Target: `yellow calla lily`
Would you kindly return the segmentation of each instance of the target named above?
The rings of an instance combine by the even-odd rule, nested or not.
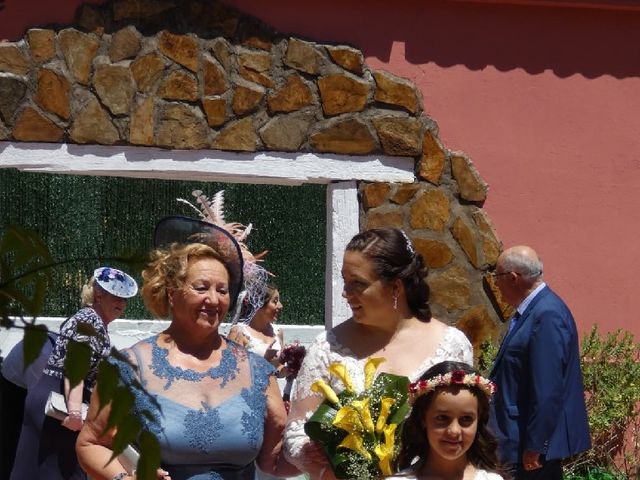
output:
[[[365,377],[365,389],[368,390],[371,386],[375,377],[375,374],[379,365],[387,360],[383,357],[376,357],[374,358],[368,358],[366,362],[364,367]]]
[[[369,406],[370,404],[370,398],[365,398],[361,400],[356,400],[352,401],[351,405],[355,408],[360,416],[363,425],[365,430],[370,433],[374,432],[374,427],[370,410]]]
[[[311,386],[311,390],[318,393],[322,393],[325,398],[336,405],[340,405],[340,402],[336,394],[332,388],[324,380],[320,379],[313,382]]]
[[[383,430],[385,438],[385,443],[376,445],[374,451],[379,460],[379,467],[383,475],[387,476],[392,474],[391,462],[393,459],[395,439],[395,432],[397,425],[395,424],[388,424]]]
[[[329,372],[340,379],[344,385],[347,392],[352,393],[354,392],[353,384],[350,377],[347,369],[345,365],[340,363],[331,363],[328,368]]]
[[[364,430],[360,416],[357,410],[351,406],[344,406],[337,412],[332,424],[350,433],[361,432]]]
[[[395,402],[395,399],[387,397],[381,398],[381,408],[379,416],[377,420],[375,430],[378,434],[382,432],[386,424],[391,408]]]
[[[338,446],[339,447],[346,448],[357,452],[363,456],[368,460],[371,460],[371,455],[363,446],[363,439],[361,435],[354,433],[348,435],[344,439]]]

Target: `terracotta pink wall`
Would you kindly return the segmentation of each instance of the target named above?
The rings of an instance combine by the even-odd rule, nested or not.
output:
[[[640,338],[640,322],[635,319],[640,308],[640,118],[640,12],[481,4],[420,0],[325,0],[311,3],[289,0],[226,0],[230,4],[269,23],[278,30],[320,41],[351,44],[363,50],[369,65],[412,79],[423,91],[425,111],[439,123],[441,138],[448,148],[467,152],[491,188],[486,207],[505,246],[526,242],[538,250],[546,264],[546,279],[568,302],[583,333],[597,322],[603,330],[626,328]],[[0,38],[19,38],[26,27],[43,23],[71,21],[77,0],[47,4],[33,0],[9,0],[0,17]]]

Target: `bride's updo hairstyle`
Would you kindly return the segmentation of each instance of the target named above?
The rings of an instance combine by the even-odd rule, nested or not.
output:
[[[389,283],[399,278],[404,284],[408,306],[414,315],[420,320],[427,321],[431,320],[431,311],[428,303],[429,297],[429,288],[426,282],[426,278],[428,271],[421,254],[416,252],[409,238],[402,230],[395,228],[375,228],[360,233],[354,236],[347,245],[346,250],[360,252],[371,261],[378,276]]]
[[[144,283],[141,292],[145,305],[150,312],[158,318],[168,319],[170,315],[169,294],[170,289],[179,289],[183,287],[186,278],[190,260],[204,258],[210,258],[220,261],[227,268],[221,255],[211,246],[200,243],[181,244],[173,243],[168,248],[154,250],[151,255],[151,261],[143,271],[142,276]]]

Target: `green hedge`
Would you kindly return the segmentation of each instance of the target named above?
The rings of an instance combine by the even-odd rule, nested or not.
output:
[[[325,212],[325,186],[309,185],[297,187],[154,180],[26,173],[0,168],[0,226],[15,224],[37,231],[42,237],[56,260],[84,259],[56,269],[47,299],[44,316],[68,316],[78,309],[80,287],[96,266],[107,264],[122,268],[140,280],[139,269],[152,246],[152,235],[156,220],[171,214],[196,215],[189,207],[176,201],[178,197],[194,201],[191,190],[199,189],[210,196],[221,189],[225,190],[225,216],[227,220],[253,224],[254,228],[248,240],[249,247],[255,252],[269,250],[264,266],[276,275],[285,307],[280,322],[291,324],[324,324]],[[128,305],[126,318],[150,318],[140,299],[136,298]],[[138,259],[137,265],[113,261],[113,257]]]

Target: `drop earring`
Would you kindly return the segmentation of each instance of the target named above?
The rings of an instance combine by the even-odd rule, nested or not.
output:
[[[398,306],[398,296],[396,295],[394,295],[393,300],[393,306],[394,310],[397,310]]]

